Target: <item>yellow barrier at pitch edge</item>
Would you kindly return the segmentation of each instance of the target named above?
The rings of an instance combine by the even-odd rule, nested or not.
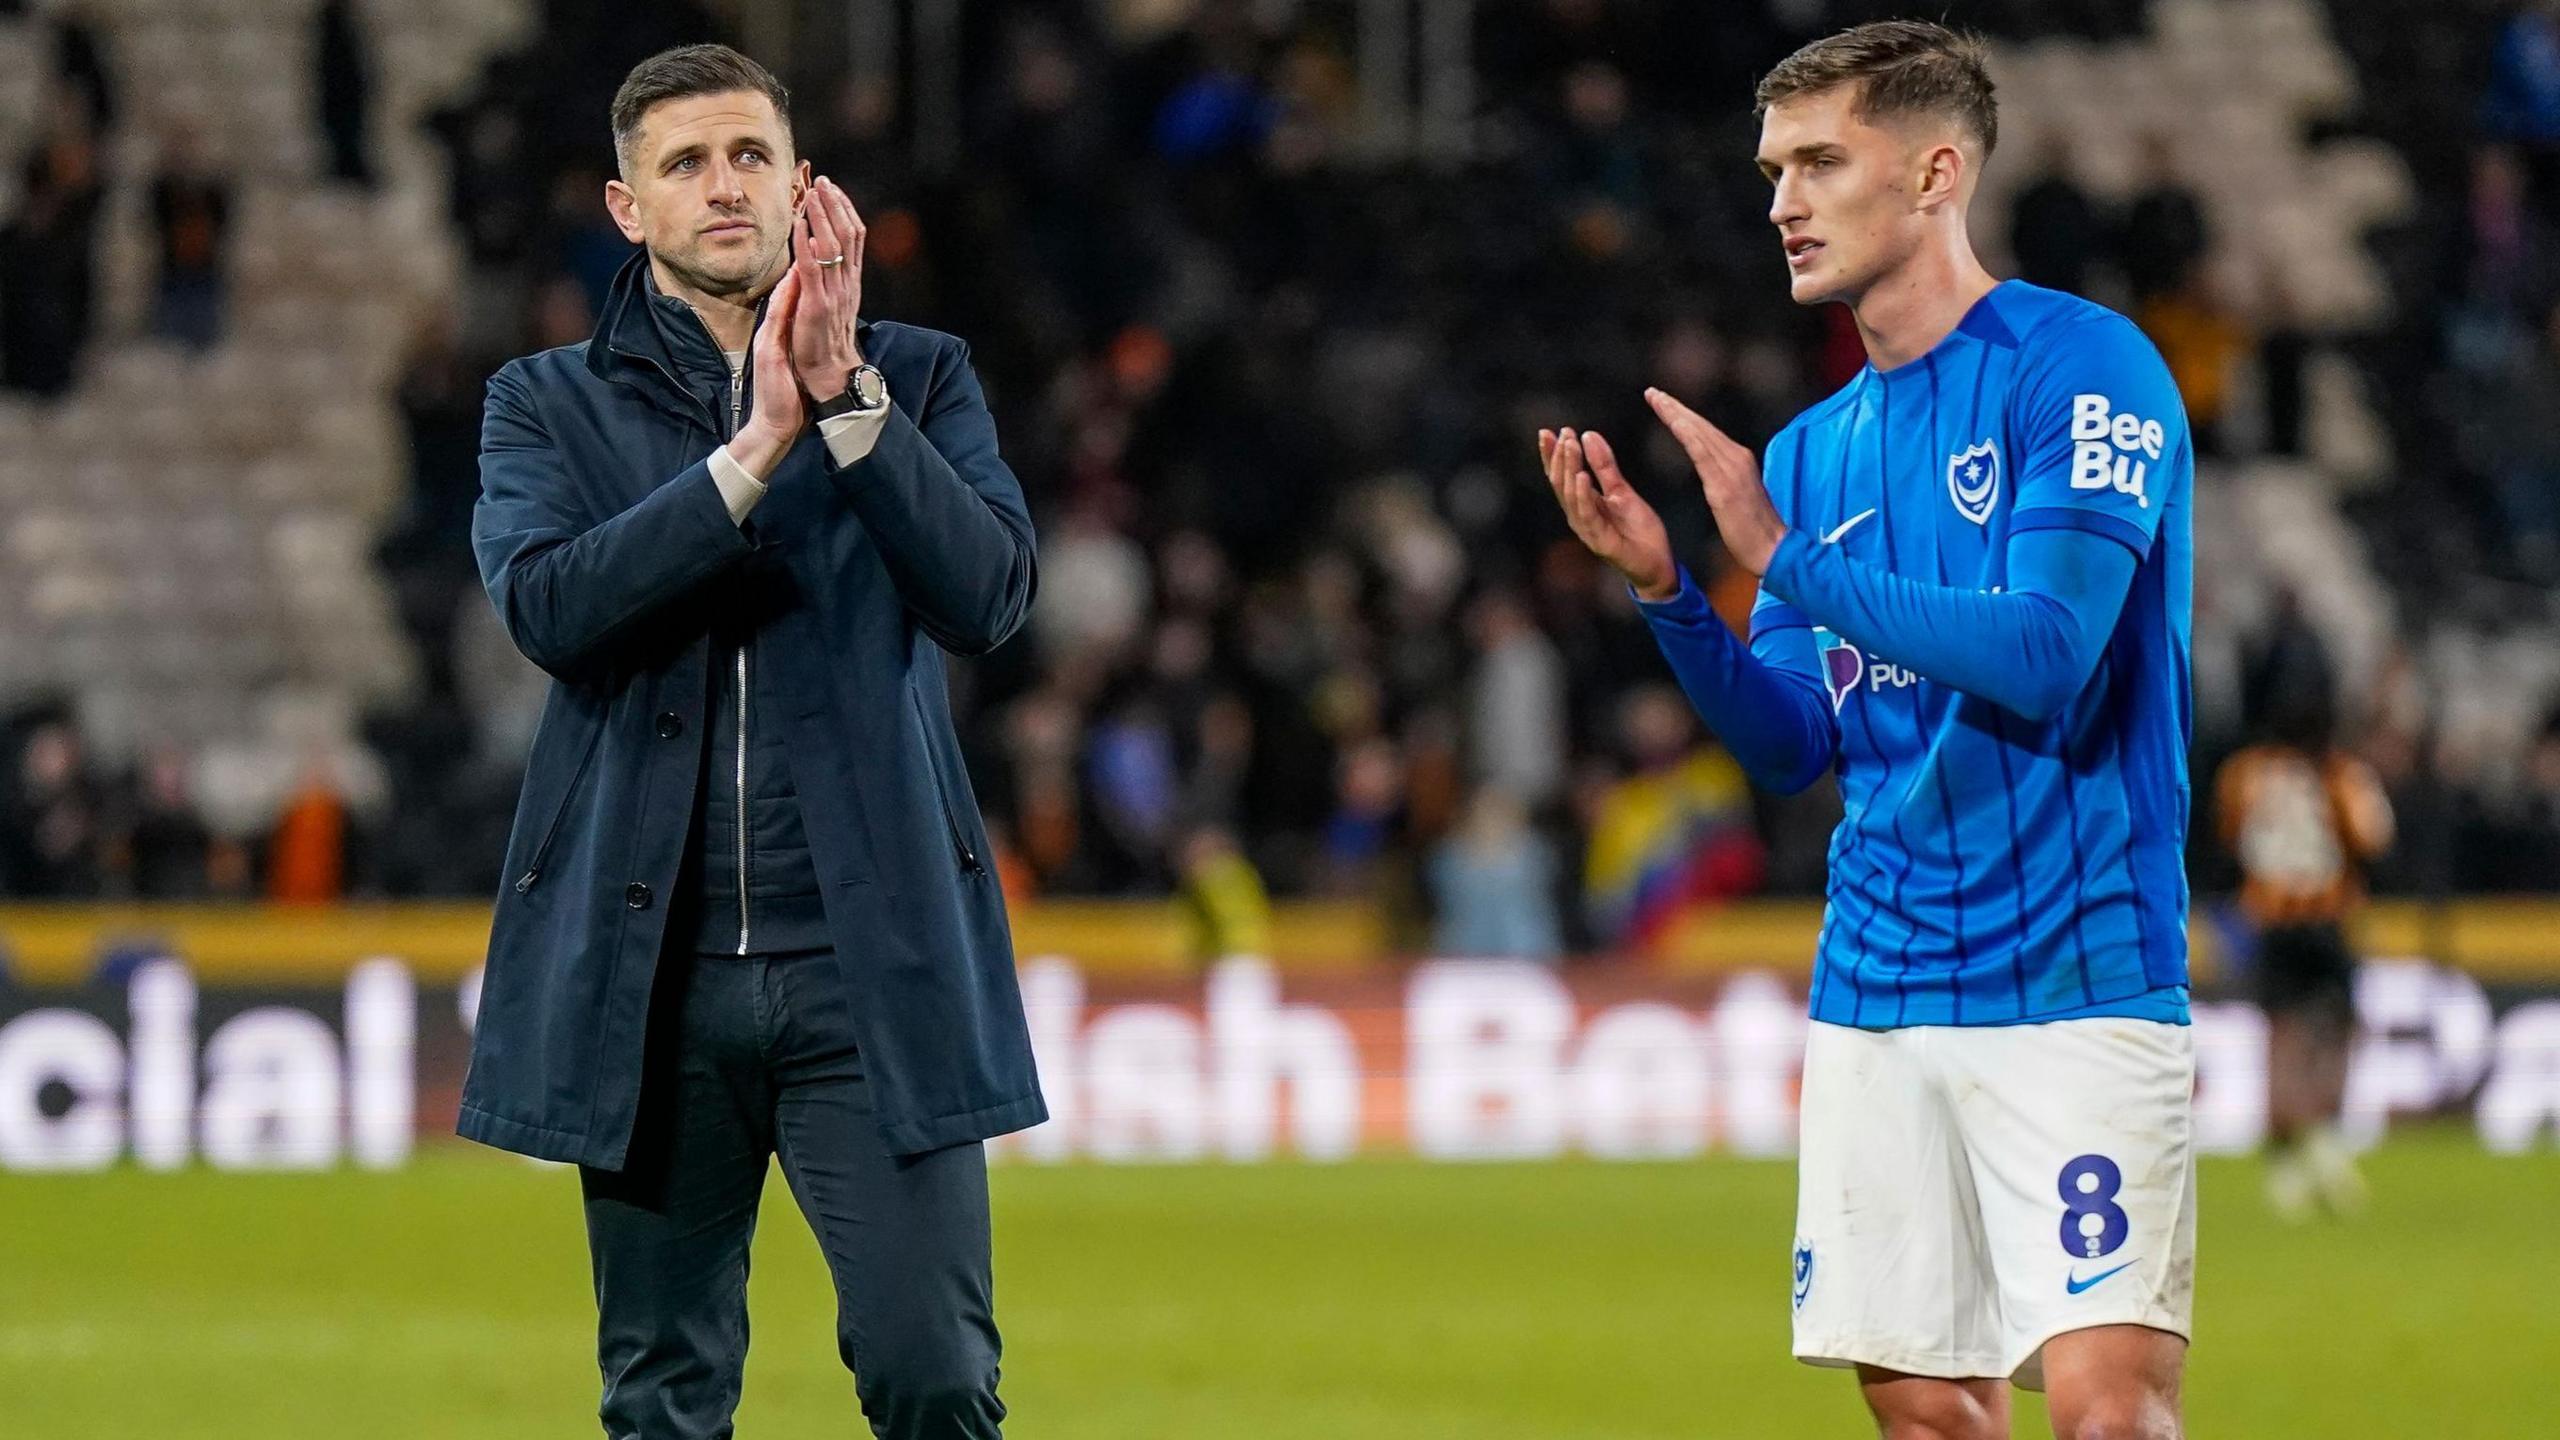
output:
[[[74,982],[93,971],[102,956],[120,949],[151,948],[179,957],[205,979],[243,983],[337,983],[354,964],[379,955],[398,958],[425,982],[457,980],[483,962],[490,928],[490,907],[473,902],[351,903],[328,907],[240,905],[0,905],[0,965],[19,982],[48,985]],[[1093,973],[1187,973],[1196,967],[1184,949],[1184,926],[1172,906],[1154,901],[1045,903],[1015,908],[1013,925],[1018,955],[1068,954]],[[1378,918],[1364,905],[1304,904],[1278,907],[1271,924],[1272,947],[1291,971],[1353,971],[1375,963],[1387,952]]]
[[[74,983],[113,950],[139,946],[177,955],[205,979],[238,983],[337,983],[351,966],[374,956],[395,956],[428,982],[456,980],[482,962],[489,929],[489,907],[472,902],[354,903],[318,908],[253,905],[0,905],[0,963],[20,983]],[[2358,925],[2359,945],[2368,954],[2436,958],[2483,978],[2560,982],[2560,899],[2464,900],[2433,908],[2411,902],[2378,902]],[[1184,948],[1184,924],[1170,904],[1145,901],[1056,901],[1017,907],[1012,918],[1019,956],[1069,955],[1089,974],[1183,974],[1196,967]],[[1745,901],[1697,911],[1665,940],[1657,964],[1678,973],[1753,969],[1803,974],[1822,918],[1819,905],[1802,901]],[[1352,971],[1393,960],[1382,919],[1368,907],[1340,902],[1277,905],[1271,922],[1272,961],[1291,973]],[[2199,922],[2190,933],[2200,978],[2214,975],[2217,952],[2210,924]]]

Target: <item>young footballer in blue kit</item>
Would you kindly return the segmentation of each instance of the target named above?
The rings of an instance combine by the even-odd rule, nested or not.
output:
[[[2007,1437],[2010,1382],[2046,1390],[2059,1437],[2175,1437],[2193,1281],[2194,1199],[2186,948],[2192,451],[2180,398],[2156,350],[2124,317],[2075,297],[1989,276],[1971,252],[1965,212],[1997,133],[1993,91],[1976,44],[1933,24],[1865,25],[1805,47],[1760,84],[1760,152],[1795,300],[1849,305],[1871,364],[1753,456],[1668,394],[1646,396],[1693,462],[1727,548],[1762,581],[1746,647],[1710,611],[1601,434],[1541,432],[1549,479],[1577,536],[1633,585],[1667,661],[1700,714],[1759,783],[1789,793],[1836,772],[1845,813],[1832,841],[1803,1084],[1794,1349],[1807,1362],[1853,1368],[1887,1437]]]

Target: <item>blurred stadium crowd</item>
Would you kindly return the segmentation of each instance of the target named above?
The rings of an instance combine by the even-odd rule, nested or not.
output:
[[[18,158],[0,204],[0,699],[12,704],[0,873],[6,896],[480,895],[490,888],[544,681],[496,631],[468,553],[481,381],[509,356],[579,340],[626,248],[603,214],[606,100],[631,62],[669,43],[717,37],[757,49],[792,83],[801,153],[850,189],[870,225],[865,310],[966,337],[1043,533],[1042,588],[1031,630],[959,680],[974,783],[1017,895],[1186,895],[1213,931],[1274,895],[1375,900],[1404,947],[1541,955],[1646,946],[1691,906],[1732,894],[1817,892],[1835,797],[1760,798],[1691,720],[1623,591],[1564,535],[1532,457],[1534,427],[1566,421],[1618,437],[1729,618],[1751,599],[1637,392],[1658,383],[1754,445],[1863,363],[1844,312],[1790,306],[1750,154],[1752,79],[1803,38],[1892,8],[1815,0],[1699,5],[1610,0],[991,0],[803,6],[341,0],[0,2],[0,137]],[[2393,790],[2408,840],[2374,878],[2385,892],[2551,888],[2560,848],[2560,6],[2279,0],[2020,0],[1943,7],[1996,40],[2005,132],[1977,217],[1980,241],[2021,275],[2131,312],[2170,358],[2208,452],[2199,484],[2197,785],[2273,711],[2315,696]]]

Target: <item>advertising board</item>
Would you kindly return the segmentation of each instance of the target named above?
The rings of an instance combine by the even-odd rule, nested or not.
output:
[[[1797,1075],[1805,1024],[1800,982],[1769,972],[1690,976],[1624,966],[1553,970],[1521,962],[1453,960],[1300,977],[1242,958],[1189,977],[1092,973],[1066,957],[1031,958],[1021,973],[1052,1121],[997,1145],[1015,1163],[1326,1160],[1395,1153],[1446,1161],[1784,1155],[1793,1148]],[[449,1135],[467,1059],[478,977],[427,984],[400,957],[372,956],[351,966],[338,986],[204,983],[173,958],[141,963],[120,983],[38,989],[0,984],[0,1170],[22,1172],[203,1165],[229,1169],[394,1168]],[[2491,1151],[2516,1152],[2560,1135],[2560,997],[2545,987],[2495,986],[2416,960],[2367,964],[2357,994],[2364,1025],[2350,1079],[2348,1127],[2366,1141],[2410,1116],[2457,1116]],[[2251,1004],[2208,996],[2197,1001],[2198,1136],[2208,1151],[2246,1151],[2265,1123],[2265,1019]]]

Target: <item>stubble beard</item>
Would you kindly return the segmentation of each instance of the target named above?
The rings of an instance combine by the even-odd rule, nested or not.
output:
[[[757,293],[758,285],[772,270],[782,247],[778,238],[769,241],[760,226],[757,232],[758,243],[751,255],[735,259],[712,256],[699,236],[694,236],[683,251],[653,252],[657,260],[687,286],[704,295],[734,301]]]

